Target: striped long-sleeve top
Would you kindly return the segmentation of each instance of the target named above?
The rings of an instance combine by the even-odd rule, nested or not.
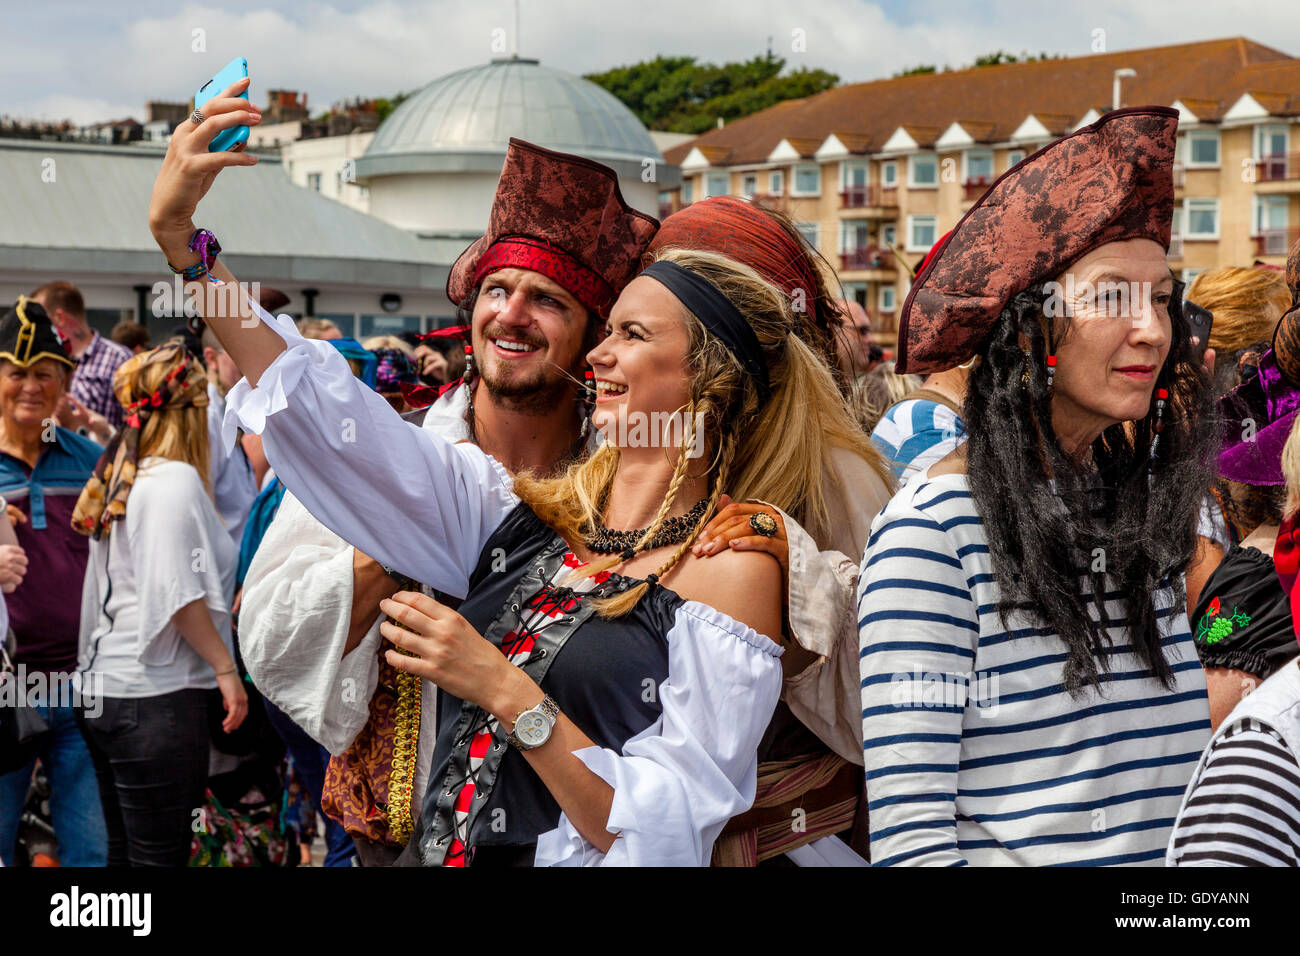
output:
[[[1201,759],[1185,796],[1170,841],[1166,861],[1171,866],[1300,866],[1300,693],[1300,668],[1294,658],[1245,698],[1223,722]]]
[[[873,865],[1051,865],[1156,864],[1164,855],[1179,802],[1211,732],[1206,685],[1184,612],[1167,589],[1155,594],[1165,652],[1176,682],[1169,690],[1149,675],[1127,643],[1121,594],[1106,594],[1112,644],[1099,686],[1072,697],[1062,684],[1066,648],[1058,636],[1016,612],[1009,634],[997,611],[999,595],[983,527],[964,474],[919,478],[899,492],[875,520],[862,565],[858,594],[864,749]]]

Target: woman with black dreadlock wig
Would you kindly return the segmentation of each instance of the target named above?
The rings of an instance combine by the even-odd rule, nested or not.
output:
[[[1195,526],[1216,439],[1210,382],[1192,349],[1178,286],[1165,263],[1172,213],[1176,112],[1161,107],[1120,110],[1037,153],[1004,175],[964,218],[917,278],[900,318],[898,369],[909,373],[938,371],[978,356],[963,410],[969,442],[912,480],[876,518],[859,578],[859,608],[865,751],[873,864],[1138,864],[1163,858],[1177,804],[1210,731],[1206,686],[1186,619],[1182,577],[1195,547]]]

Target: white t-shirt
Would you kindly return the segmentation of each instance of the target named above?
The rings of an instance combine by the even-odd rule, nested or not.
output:
[[[180,690],[214,688],[217,683],[212,668],[193,650],[171,619],[175,612],[197,599],[204,599],[217,630],[228,648],[232,648],[230,609],[237,567],[237,550],[193,465],[151,456],[142,460],[127,501],[126,514],[107,537],[92,541],[82,596],[79,671],[85,690],[110,697],[133,698],[155,696]]]

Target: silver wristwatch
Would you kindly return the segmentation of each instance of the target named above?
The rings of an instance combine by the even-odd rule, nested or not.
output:
[[[532,750],[545,744],[550,737],[559,712],[558,704],[547,694],[541,703],[520,713],[515,719],[514,728],[507,736],[507,741],[523,751]]]

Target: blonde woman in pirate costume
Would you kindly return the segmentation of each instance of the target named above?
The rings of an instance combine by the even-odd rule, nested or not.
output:
[[[573,456],[595,448],[598,433],[588,425],[588,390],[574,386],[616,293],[633,277],[656,222],[622,202],[615,172],[591,161],[511,141],[485,237],[466,250],[449,275],[448,297],[461,304],[475,358],[473,373],[409,419],[448,441],[471,441],[515,471],[521,468],[547,475],[561,474]],[[318,522],[288,493],[249,570],[241,616],[240,639],[244,658],[260,689],[333,754],[325,783],[324,811],[349,829],[366,866],[391,862],[406,844],[418,820],[436,734],[435,686],[394,668],[385,660],[378,602],[405,585]],[[525,341],[534,351],[500,355],[495,340]],[[536,201],[533,183],[551,184],[546,201]],[[400,467],[398,460],[386,458],[375,467]]]
[[[177,343],[132,356],[115,374],[114,390],[126,413],[125,424],[105,450],[73,513],[72,527],[91,538],[89,563],[82,593],[81,643],[78,673],[83,688],[102,696],[102,707],[86,710],[84,726],[95,764],[109,836],[109,865],[184,866],[189,857],[193,809],[202,805],[209,758],[209,711],[214,693],[219,693],[223,729],[229,734],[243,722],[248,702],[232,655],[230,608],[236,568],[236,550],[213,502],[208,470],[207,379],[201,364]]]

